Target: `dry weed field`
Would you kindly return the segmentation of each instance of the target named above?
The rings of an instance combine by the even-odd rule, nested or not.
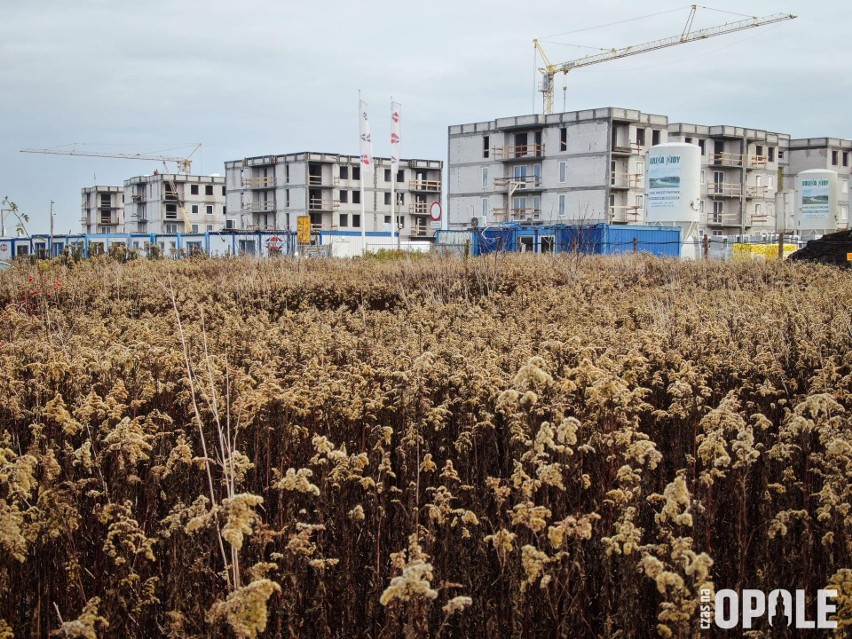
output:
[[[22,265],[0,276],[0,637],[146,638],[259,637],[710,637],[699,629],[699,593],[722,588],[836,588],[840,638],[852,623],[852,285],[849,273],[815,265],[683,263],[640,257],[499,256],[468,260],[434,257],[395,261],[184,260]]]

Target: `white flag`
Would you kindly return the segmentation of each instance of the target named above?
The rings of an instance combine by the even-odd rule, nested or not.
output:
[[[391,106],[391,116],[392,120],[391,129],[391,149],[390,158],[392,171],[394,174],[398,171],[400,156],[400,104],[392,101]]]
[[[367,105],[362,99],[360,102],[360,137],[361,167],[362,173],[373,174],[373,163],[372,148],[369,124],[367,114]]]

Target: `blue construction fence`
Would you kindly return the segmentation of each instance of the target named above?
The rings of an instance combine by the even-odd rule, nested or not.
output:
[[[263,256],[294,253],[296,245],[296,234],[286,231],[276,231],[252,232],[236,231],[232,232],[210,232],[195,234],[101,234],[33,235],[28,237],[0,238],[0,260],[10,260],[34,256],[41,259],[71,254],[85,258],[118,250],[133,250],[141,257],[179,258],[198,253],[214,256],[254,255]]]
[[[388,232],[366,232],[364,237],[357,231],[324,230],[312,233],[310,245],[298,245],[296,232],[267,230],[263,231],[229,231],[192,234],[151,234],[129,233],[99,234],[35,235],[26,237],[0,238],[0,260],[8,261],[32,257],[43,259],[69,254],[86,258],[116,251],[133,251],[140,257],[180,258],[201,253],[216,257],[247,255],[266,257],[277,255],[330,256],[348,257],[361,255],[364,242],[368,251],[397,249],[398,241]],[[430,250],[432,246],[431,238],[419,241],[405,240],[398,243],[405,250]]]
[[[263,257],[301,253],[311,256],[310,250],[328,249],[315,254],[348,256],[361,254],[361,236],[356,232],[324,231],[315,235],[314,247],[299,247],[294,231],[229,231],[192,234],[93,234],[41,235],[13,238],[0,238],[0,260],[8,261],[33,256],[41,259],[70,254],[86,258],[119,250],[132,250],[142,257],[180,258],[198,253],[221,257],[248,255]],[[509,224],[466,230],[441,230],[436,233],[434,248],[446,252],[468,252],[474,256],[503,252],[614,254],[621,253],[644,252],[667,257],[679,257],[681,250],[681,233],[678,227],[625,226],[601,223],[587,226],[558,225],[536,226]],[[367,236],[368,250],[395,247],[389,233],[369,232]],[[405,242],[405,244],[424,244],[428,250],[432,243]],[[423,247],[405,246],[410,249]]]
[[[593,225],[564,225],[532,226],[516,224],[507,224],[468,230],[441,230],[436,233],[436,247],[445,251],[460,251],[465,246],[472,256],[501,252],[564,253],[573,252],[608,255],[623,253],[644,252],[663,257],[681,257],[681,231],[680,227],[630,226],[600,223]]]

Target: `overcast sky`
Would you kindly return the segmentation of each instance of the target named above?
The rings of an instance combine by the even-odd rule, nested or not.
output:
[[[446,160],[448,125],[541,111],[540,97],[534,90],[532,38],[544,37],[551,62],[566,62],[600,48],[620,47],[681,33],[689,7],[669,0],[641,3],[625,0],[569,1],[437,0],[402,2],[395,0],[273,2],[257,0],[133,0],[40,0],[28,2],[1,1],[0,6],[0,198],[6,195],[31,217],[30,232],[47,232],[51,199],[55,201],[56,232],[80,231],[80,188],[94,184],[116,184],[162,167],[153,162],[21,154],[18,149],[54,147],[75,142],[87,143],[91,150],[154,152],[200,141],[204,148],[194,156],[193,173],[224,173],[224,161],[253,155],[311,151],[358,154],[357,91],[368,102],[376,156],[388,155],[390,96],[402,103],[402,156]],[[798,19],[577,70],[567,76],[567,110],[614,106],[667,115],[671,122],[736,125],[789,133],[795,137],[852,137],[852,4],[849,0],[715,1],[712,8],[762,16],[784,11],[799,15]],[[700,9],[694,29],[739,20],[739,16]],[[563,78],[558,76],[554,110],[563,111]]]

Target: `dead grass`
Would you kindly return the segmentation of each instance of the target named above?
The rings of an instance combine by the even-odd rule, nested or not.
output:
[[[699,589],[845,587],[838,614],[848,622],[852,608],[852,432],[852,279],[840,271],[807,265],[679,263],[642,257],[573,259],[565,257],[494,256],[475,260],[433,257],[395,261],[209,260],[117,263],[98,258],[72,266],[19,267],[0,275],[0,571],[0,637],[8,627],[16,636],[181,637],[384,637],[695,636]]]

